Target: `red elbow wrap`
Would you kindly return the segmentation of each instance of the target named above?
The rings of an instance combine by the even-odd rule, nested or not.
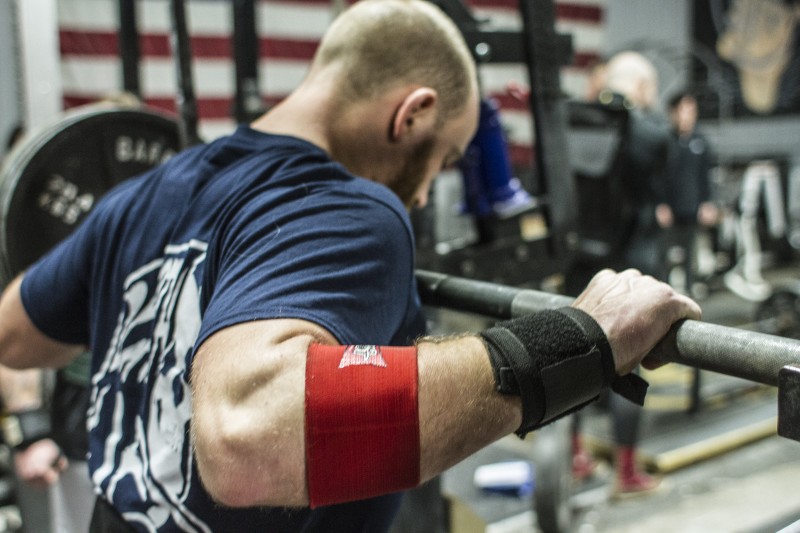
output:
[[[330,346],[313,344],[309,347],[306,366],[305,421],[306,464],[310,506],[315,507],[356,500],[411,488],[419,483],[420,446],[419,441],[417,347],[353,346]]]

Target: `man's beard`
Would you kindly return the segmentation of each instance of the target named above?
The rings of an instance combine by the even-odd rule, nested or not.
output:
[[[403,165],[393,179],[387,184],[399,197],[407,209],[411,210],[414,206],[415,196],[420,186],[425,178],[427,167],[430,162],[430,157],[435,143],[432,137],[424,140],[418,145],[414,147],[406,159]]]

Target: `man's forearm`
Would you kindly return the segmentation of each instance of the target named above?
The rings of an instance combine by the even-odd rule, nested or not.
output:
[[[495,389],[494,379],[485,346],[477,336],[467,336],[460,338],[443,340],[436,342],[421,342],[418,346],[419,360],[419,399],[421,451],[420,466],[421,477],[423,481],[433,477],[489,444],[514,431],[521,423],[521,403],[519,397],[499,394]]]

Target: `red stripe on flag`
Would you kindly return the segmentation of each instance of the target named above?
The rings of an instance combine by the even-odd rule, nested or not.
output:
[[[118,39],[116,33],[110,32],[67,30],[63,28],[60,32],[60,47],[62,56],[105,57],[117,57],[119,53]],[[319,43],[313,40],[278,38],[259,38],[259,57],[303,60],[307,61],[311,59]],[[191,39],[192,57],[196,59],[232,59],[232,43],[230,37],[212,36],[193,36]],[[141,57],[173,57],[168,36],[160,34],[141,34],[139,40]]]
[[[584,51],[580,52],[575,52],[573,55],[573,60],[571,66],[582,68],[587,68],[593,66],[601,60],[601,55],[597,52],[593,52]]]
[[[603,22],[604,12],[602,7],[582,4],[556,3],[556,18],[568,20],[599,24]]]
[[[530,145],[517,144],[513,143],[509,143],[508,147],[509,153],[509,158],[513,168],[523,168],[530,169],[534,163],[535,148]]]
[[[119,47],[116,33],[106,32],[84,31],[75,31],[60,29],[59,34],[61,55],[83,55],[106,56],[117,56],[119,52]]]
[[[259,38],[259,53],[260,57],[304,60],[311,60],[317,49],[319,41],[301,40]]]
[[[501,110],[529,111],[529,101],[525,100],[521,100],[514,96],[500,92],[490,93],[489,97],[497,102]]]

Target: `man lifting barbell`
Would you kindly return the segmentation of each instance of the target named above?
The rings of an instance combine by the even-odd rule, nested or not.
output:
[[[0,303],[0,363],[16,368],[64,365],[87,345],[93,347],[89,464],[99,496],[91,531],[382,531],[388,528],[402,491],[432,477],[513,430],[522,435],[589,402],[608,385],[641,399],[642,390],[625,379],[677,319],[700,317],[700,307],[666,285],[633,271],[599,273],[570,308],[519,317],[483,332],[444,339],[421,338],[425,328],[414,277],[414,246],[407,208],[424,204],[434,175],[460,157],[476,129],[478,96],[475,65],[456,27],[431,4],[418,0],[363,0],[342,14],[324,37],[306,79],[283,103],[228,137],[184,151],[151,172],[121,184],[100,200],[76,232],[9,285]]]

